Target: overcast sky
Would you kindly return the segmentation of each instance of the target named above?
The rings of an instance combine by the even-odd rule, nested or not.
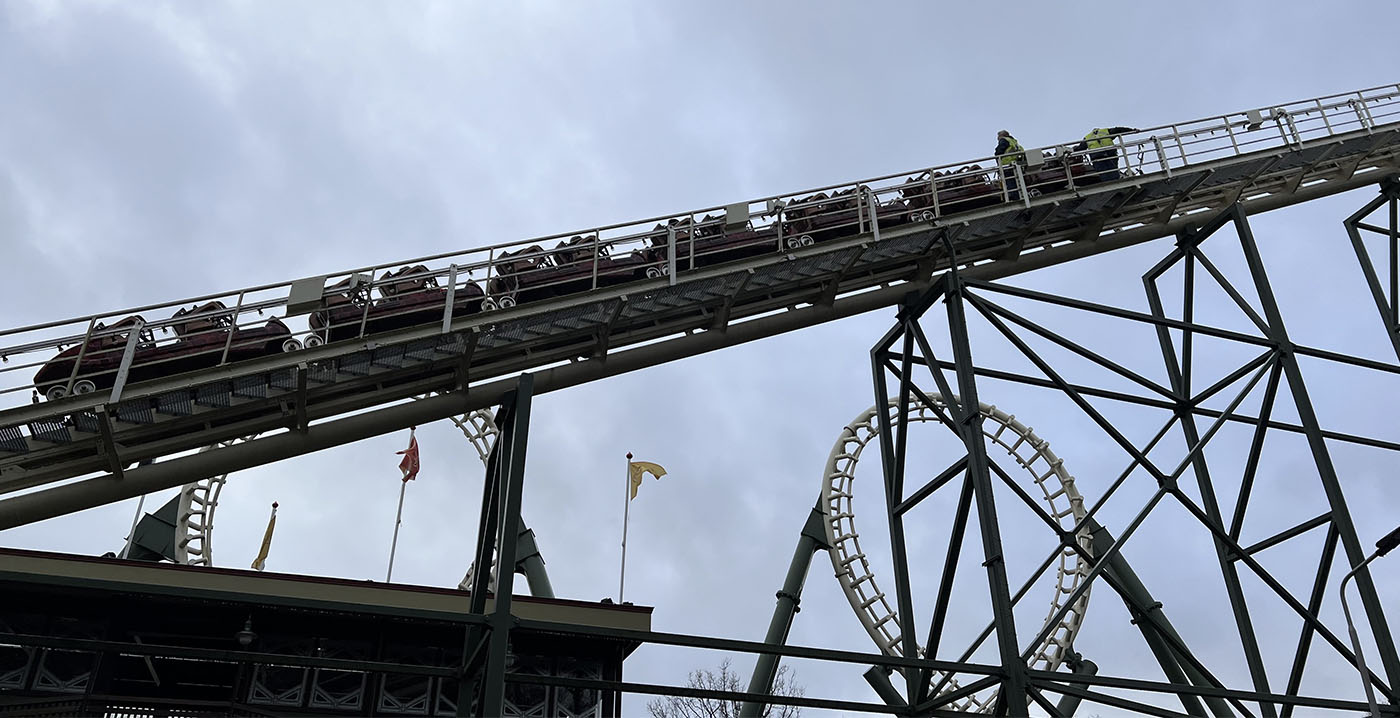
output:
[[[1074,140],[1096,125],[1156,125],[1396,82],[1395,3],[1236,2],[1112,3],[701,3],[23,2],[0,0],[0,238],[7,278],[0,285],[0,326],[10,327],[650,216],[988,155],[1002,127],[1030,146]],[[823,463],[842,426],[873,403],[867,351],[894,319],[887,310],[536,398],[524,506],[559,596],[590,600],[616,595],[624,453],[663,464],[669,476],[646,483],[632,509],[627,600],[655,607],[655,629],[761,640],[799,530],[819,490]],[[391,435],[231,475],[216,518],[215,564],[242,569],[253,559],[272,500],[282,504],[268,571],[383,580],[398,486],[395,454],[408,436]],[[1394,361],[1339,221],[1375,194],[1368,188],[1253,220],[1295,341]],[[1228,682],[1249,685],[1209,536],[1180,509],[1169,505],[1151,517],[1125,553],[1199,656]],[[472,449],[448,421],[419,428],[423,473],[409,486],[395,580],[454,587],[468,564],[483,471]],[[980,393],[1048,438],[1094,502],[1129,459],[1059,394],[985,381]],[[1284,434],[1269,440],[1244,540],[1254,542],[1324,511],[1325,503],[1304,441]],[[1400,380],[1311,362],[1303,366],[1325,425],[1400,441],[1390,409]],[[1140,275],[1171,249],[1165,240],[1009,280],[1013,283],[1145,310]],[[0,544],[93,555],[119,549],[136,506],[131,501],[4,532]],[[1364,544],[1392,529],[1399,494],[1389,453],[1331,444]],[[1106,588],[1096,589],[1078,648],[1110,674],[1160,679],[1122,605]],[[793,631],[793,643],[872,651],[822,555],[817,556]],[[1150,330],[1005,301],[1071,337],[1164,382],[1161,356]],[[953,492],[909,516],[921,625],[929,615]],[[1299,622],[1251,576],[1245,582],[1273,676],[1286,676]],[[998,494],[1014,584],[1050,549],[1049,534]],[[674,684],[721,655],[644,647],[626,664],[627,679]],[[864,542],[892,594],[874,451],[858,481]],[[1322,538],[1319,531],[1259,555],[1292,591],[1305,598]],[[875,701],[855,666],[796,664],[809,696]],[[955,633],[966,640],[988,616],[975,531],[960,579]],[[1249,432],[1230,428],[1208,454],[1224,511],[1232,510]],[[1361,693],[1345,662],[1318,643],[1307,689],[1356,699]],[[1139,473],[1105,509],[1104,524],[1120,531],[1155,487]],[[1132,440],[1146,442],[1167,416],[1104,404],[1103,411]],[[1030,366],[977,319],[974,356],[989,367]],[[1228,372],[1253,354],[1202,342],[1199,387]],[[1200,321],[1242,328],[1221,292],[1202,288]],[[929,477],[951,461],[929,428],[911,470]],[[1228,231],[1206,246],[1238,284],[1249,283]],[[1049,591],[1032,591],[1020,631],[1028,639],[1048,609]],[[1400,564],[1375,570],[1384,603],[1400,601]],[[1173,468],[1183,453],[1179,432],[1162,446],[1161,464]],[[1067,361],[1067,376],[1119,386],[1098,372]],[[1341,627],[1332,589],[1323,613]],[[941,313],[932,313],[927,331],[942,337]],[[628,698],[628,713],[642,714],[644,699]]]

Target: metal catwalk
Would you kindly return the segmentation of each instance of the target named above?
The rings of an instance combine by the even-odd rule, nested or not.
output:
[[[1021,162],[997,168],[991,158],[597,229],[456,254],[407,260],[402,270],[375,267],[0,332],[0,447],[0,493],[26,492],[0,502],[0,530],[340,444],[497,404],[521,371],[533,372],[538,394],[896,304],[911,291],[925,290],[954,255],[967,280],[994,279],[1189,230],[1232,207],[1251,215],[1371,184],[1400,168],[1400,86],[1393,85],[1148,129],[1116,139],[1123,170],[1112,177],[1086,177],[1087,157],[1066,145],[1027,150]],[[201,340],[209,365],[190,369],[178,348]],[[32,370],[51,370],[57,361],[63,376],[30,380]],[[255,341],[272,347],[257,357],[241,354]],[[174,329],[177,340],[155,338],[160,329]],[[81,369],[100,359],[105,369]]]

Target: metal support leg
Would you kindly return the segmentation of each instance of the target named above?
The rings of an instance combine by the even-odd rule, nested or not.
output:
[[[765,639],[765,644],[777,646],[785,644],[795,615],[799,610],[801,594],[813,556],[820,550],[831,548],[825,537],[824,516],[819,502],[809,515],[803,528],[782,588],[777,594],[778,600]],[[749,693],[770,695],[778,669],[779,657],[775,654],[760,654],[748,687]],[[750,701],[742,704],[739,715],[743,718],[758,718],[764,714],[766,704]]]
[[[1255,631],[1240,581],[1237,567],[1225,545],[1217,539],[1215,545],[1218,560],[1255,690],[1264,693],[1270,692],[1267,676]],[[1177,398],[1176,418],[1181,424],[1186,446],[1198,446],[1201,440],[1191,402],[1192,334],[1189,330],[1182,333],[1181,357],[1178,361],[1173,340],[1166,326],[1158,324],[1157,329],[1159,343],[1173,392]],[[1190,323],[1194,320],[1194,285],[1195,247],[1199,240],[1191,234],[1180,234],[1177,239],[1185,251],[1180,255],[1184,264],[1183,321]],[[1204,450],[1194,453],[1191,459],[1205,511],[1210,519],[1224,526]],[[1159,274],[1155,272],[1142,277],[1153,315],[1161,319],[1167,318],[1155,282]],[[1261,708],[1265,718],[1276,718],[1277,712],[1272,703],[1262,703]]]
[[[1380,195],[1369,202],[1343,222],[1360,264],[1396,356],[1400,360],[1400,285],[1400,271],[1397,267],[1397,257],[1400,253],[1400,217],[1396,217],[1400,201],[1400,177],[1393,177],[1382,183]],[[1360,228],[1387,236],[1387,253],[1390,279],[1388,295],[1380,280],[1375,267],[1362,239]],[[1384,229],[1367,224],[1362,221],[1380,207],[1389,204],[1389,227]]]
[[[896,509],[903,499],[903,452],[888,419],[882,416],[878,427],[891,547],[894,560],[894,574],[899,621],[901,653],[911,657],[918,654],[914,628],[914,614],[902,517]],[[909,387],[910,355],[913,339],[912,332],[904,330],[899,399],[895,418],[900,439],[907,428],[907,405],[910,391]],[[871,352],[877,407],[888,401],[888,391],[881,346]],[[906,695],[911,698],[915,693],[918,678],[913,671],[905,671]]]
[[[1169,681],[1178,684],[1192,684],[1202,687],[1214,687],[1213,683],[1196,669],[1192,661],[1178,659],[1172,644],[1185,645],[1162,610],[1162,604],[1154,598],[1132,569],[1120,552],[1111,557],[1106,572],[1120,588],[1120,592],[1141,633]],[[1088,524],[1092,537],[1092,549],[1095,556],[1103,556],[1115,541],[1114,537],[1095,520],[1091,519]],[[1197,698],[1188,694],[1179,694],[1183,707],[1192,716],[1208,715]],[[1224,700],[1211,697],[1206,699],[1211,715],[1228,717],[1234,715]]]
[[[1243,209],[1236,205],[1228,211],[1234,222],[1270,331],[1269,336],[1280,346],[1280,359],[1288,385],[1293,395],[1299,420],[1307,437],[1336,528],[1349,565],[1357,565],[1366,559],[1366,552],[1358,537],[1316,413],[1308,393],[1307,388],[1249,224]],[[1391,690],[1400,684],[1400,659],[1379,597],[1369,571],[1361,571],[1356,577],[1358,593],[1381,659],[1386,679]]]
[[[499,469],[503,447],[502,441],[498,439],[487,458],[478,529],[477,545],[473,565],[473,577],[469,587],[469,613],[475,615],[484,614],[491,580],[489,567],[492,561],[499,503]],[[471,715],[472,708],[476,701],[476,686],[489,628],[480,624],[473,624],[467,629],[463,651],[463,663],[460,670],[457,712],[459,716]],[[496,414],[494,421],[498,427],[507,426],[513,406],[503,404]]]
[[[515,405],[508,426],[503,427],[499,442],[506,444],[501,458],[506,462],[500,468],[502,482],[500,494],[502,518],[497,538],[500,556],[516,556],[516,552],[528,434],[528,427],[534,375],[522,374],[514,394],[506,399]],[[500,571],[496,584],[494,609],[488,619],[490,639],[482,691],[481,714],[486,715],[504,715],[504,680],[509,642],[509,634],[513,619],[510,613],[515,571]]]
[[[1084,659],[1077,653],[1070,653],[1066,659],[1066,664],[1073,674],[1090,676],[1097,675],[1098,667],[1094,662]],[[1082,696],[1066,694],[1061,699],[1056,706],[1058,713],[1064,716],[1073,716],[1078,709],[1082,701]]]
[[[515,388],[504,396],[495,421],[501,432],[487,460],[475,562],[476,568],[470,590],[470,613],[484,615],[490,584],[492,555],[515,556],[521,526],[520,509],[533,375],[523,374]],[[503,709],[505,664],[512,618],[510,612],[514,571],[500,571],[494,591],[495,605],[485,625],[475,624],[467,631],[459,680],[457,715],[501,715]]]
[[[960,398],[956,414],[960,432],[968,452],[968,475],[973,485],[1001,663],[1005,675],[998,701],[998,714],[1018,716],[1028,715],[1026,666],[1021,657],[1016,635],[1014,618],[1003,553],[984,434],[963,301],[963,286],[959,277],[952,275],[946,303]]]
[[[890,671],[880,666],[872,666],[862,676],[877,694],[887,705],[904,707],[908,705],[904,698],[893,685],[890,679]]]

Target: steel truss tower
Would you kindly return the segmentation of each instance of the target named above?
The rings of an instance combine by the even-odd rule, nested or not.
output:
[[[903,701],[917,713],[946,709],[973,693],[993,694],[997,714],[1026,715],[1035,705],[1051,715],[1069,714],[1081,700],[1152,715],[1181,715],[1160,705],[1165,693],[1189,715],[1291,716],[1298,707],[1365,710],[1366,704],[1337,697],[1355,695],[1359,677],[1327,695],[1309,695],[1301,687],[1314,652],[1331,651],[1354,663],[1345,628],[1323,619],[1324,597],[1346,571],[1333,571],[1334,557],[1355,566],[1369,553],[1353,522],[1328,443],[1341,441],[1400,451],[1396,442],[1324,429],[1299,366],[1300,357],[1398,375],[1400,367],[1293,343],[1245,213],[1235,204],[1198,228],[1177,233],[1175,247],[1142,277],[1149,313],[945,273],[927,291],[910,294],[900,306],[897,324],[870,350],[877,407],[897,397],[890,421],[880,421],[879,434],[890,541],[894,560],[900,655],[946,660],[942,637],[951,608],[950,593],[968,524],[975,521],[985,567],[985,597],[994,618],[981,637],[993,639],[999,672],[988,676],[985,665],[951,669],[940,682],[928,667],[904,670]],[[1130,466],[1098,497],[1077,526],[1067,530],[1037,503],[988,452],[978,386],[990,379],[1058,390],[1102,432],[1104,442],[1125,452]],[[1219,606],[1247,665],[1247,683],[1234,685],[1187,644],[1129,565],[1134,536],[1145,520],[1172,505],[1174,515],[1190,517],[1178,530],[1209,537],[1227,597]],[[1167,680],[1133,679],[1075,671],[1046,672],[1027,668],[1030,655],[1079,597],[1097,585],[1099,603],[1116,596],[1125,606]],[[1304,436],[1326,502],[1316,516],[1249,546],[1240,538],[1251,501],[1269,481],[1259,469],[1266,438],[1279,431]],[[1393,177],[1382,185],[1382,194],[1345,222],[1399,359],[1400,323],[1397,205],[1400,186]],[[1168,382],[1160,383],[1003,305],[1007,300],[1055,307],[1085,320],[1124,320],[1154,328]],[[907,510],[943,490],[960,493],[934,600],[913,595],[905,531]],[[1057,539],[1032,577],[1009,576],[996,495],[1003,485],[1042,520]],[[911,410],[931,408],[966,450],[948,469],[923,486],[906,487]],[[1369,681],[1393,712],[1400,680],[1400,658],[1370,571],[1357,574],[1362,620],[1374,640]],[[1088,561],[1089,572],[1043,627],[1018,624],[1012,609],[1062,552]],[[1261,630],[1245,580],[1287,605],[1302,624],[1287,671],[1269,672],[1259,638]],[[1314,531],[1326,532],[1309,593],[1295,596],[1255,555]],[[1222,471],[1207,458],[1207,447],[1229,423],[1254,427],[1236,497],[1222,502]],[[1036,337],[1135,384],[1150,395],[1073,383],[1027,337]],[[1036,370],[1019,372],[987,368],[975,362],[968,317],[980,317]],[[1208,387],[1193,383],[1203,338],[1248,348],[1253,357]],[[1161,410],[1166,420],[1146,444],[1134,441],[1095,405],[1113,401]],[[1198,289],[1213,282],[1248,319],[1251,332],[1225,329],[1196,322]],[[1128,522],[1110,528],[1099,524],[1100,511],[1137,471],[1156,484]],[[1210,255],[1233,227],[1248,271],[1237,287]],[[1379,233],[1389,238],[1388,292],[1371,263],[1359,231]],[[1181,275],[1181,315],[1175,319],[1165,310],[1164,285],[1168,272]],[[1167,465],[1153,451],[1174,429],[1187,450]],[[1275,403],[1284,396],[1296,407],[1297,424],[1274,419]],[[1385,203],[1390,207],[1388,229],[1361,221]],[[1241,410],[1248,397],[1262,391],[1257,414]],[[1232,396],[1226,409],[1206,408],[1207,398]],[[930,336],[946,341],[948,354],[936,356]],[[947,690],[951,676],[961,673],[966,682],[959,690]],[[951,254],[957,237],[945,229],[942,244]],[[931,381],[940,397],[929,397],[919,380]]]
[[[484,616],[486,621],[473,625],[467,632],[460,675],[459,715],[468,715],[474,705],[476,715],[504,715],[505,679],[510,630],[516,621],[511,612],[514,570],[500,570],[492,587],[490,566],[494,555],[515,557],[523,523],[520,515],[531,403],[533,395],[533,374],[523,374],[517,381],[516,388],[506,393],[494,421],[500,432],[488,456],[480,512],[474,566],[483,568],[474,572],[470,587],[470,613]],[[487,611],[488,596],[494,599],[491,611]]]

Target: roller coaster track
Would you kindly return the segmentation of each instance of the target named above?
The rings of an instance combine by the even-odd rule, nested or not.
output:
[[[813,190],[583,232],[595,247],[655,244],[651,223],[720,212],[726,229],[777,227],[777,248],[740,261],[698,266],[693,242],[688,259],[672,228],[658,276],[612,285],[602,282],[595,251],[590,289],[512,304],[490,297],[492,310],[453,315],[451,295],[473,276],[503,277],[502,255],[555,237],[403,262],[452,263],[434,274],[446,278],[448,296],[441,322],[376,333],[334,342],[126,384],[140,327],[126,335],[122,368],[113,387],[15,407],[35,386],[21,374],[48,361],[58,349],[115,333],[98,322],[142,311],[154,313],[225,296],[236,327],[271,310],[295,317],[325,306],[329,282],[342,276],[388,294],[378,267],[0,332],[0,407],[0,449],[0,494],[23,492],[0,501],[2,529],[492,406],[520,372],[535,372],[535,392],[551,391],[893,305],[955,261],[968,277],[999,278],[1159,238],[1202,224],[1234,203],[1253,215],[1375,183],[1400,170],[1400,84],[1142,130],[1119,138],[1117,148],[1128,167],[1124,177],[1102,183],[1037,188],[1031,173],[1038,166],[1075,156],[1066,145],[1028,150],[1025,167],[1013,171],[1023,194],[996,172],[951,165],[822,189],[856,198],[851,222],[820,242],[783,241],[783,213],[810,201]],[[974,209],[939,206],[940,182],[989,177],[1004,201]],[[909,187],[931,184],[932,207],[905,212]],[[145,328],[170,328],[175,319],[145,324]],[[944,254],[944,238],[950,240],[957,257]],[[139,460],[164,458],[132,469]],[[995,157],[974,161],[993,167]]]
[[[842,430],[824,465],[822,492],[824,527],[834,574],[857,617],[881,651],[889,656],[902,653],[898,614],[883,590],[878,586],[874,568],[862,547],[855,521],[854,489],[856,469],[865,448],[878,437],[877,424],[897,425],[899,398],[892,398],[882,406],[871,406]],[[1082,523],[1086,513],[1083,499],[1062,460],[1050,448],[1049,443],[1012,416],[992,405],[980,404],[985,440],[1025,471],[1045,502],[1048,514],[1068,532]],[[1086,612],[1090,593],[1084,591],[1031,652],[1029,664],[1039,670],[1056,671],[1071,649]],[[1089,562],[1071,550],[1060,551],[1048,620],[1056,619],[1066,597],[1073,594],[1090,570]],[[935,390],[922,393],[936,404],[930,406],[917,396],[910,397],[908,407],[910,424],[937,424],[947,415],[948,403]],[[989,712],[994,704],[995,691],[984,691],[955,701],[951,706],[962,711]],[[950,674],[935,671],[931,676],[932,696],[958,690],[959,682]],[[987,630],[966,650],[960,660],[967,660],[992,631]],[[1074,533],[1078,542],[1087,549],[1093,539],[1086,527]],[[927,647],[919,646],[920,656]]]

